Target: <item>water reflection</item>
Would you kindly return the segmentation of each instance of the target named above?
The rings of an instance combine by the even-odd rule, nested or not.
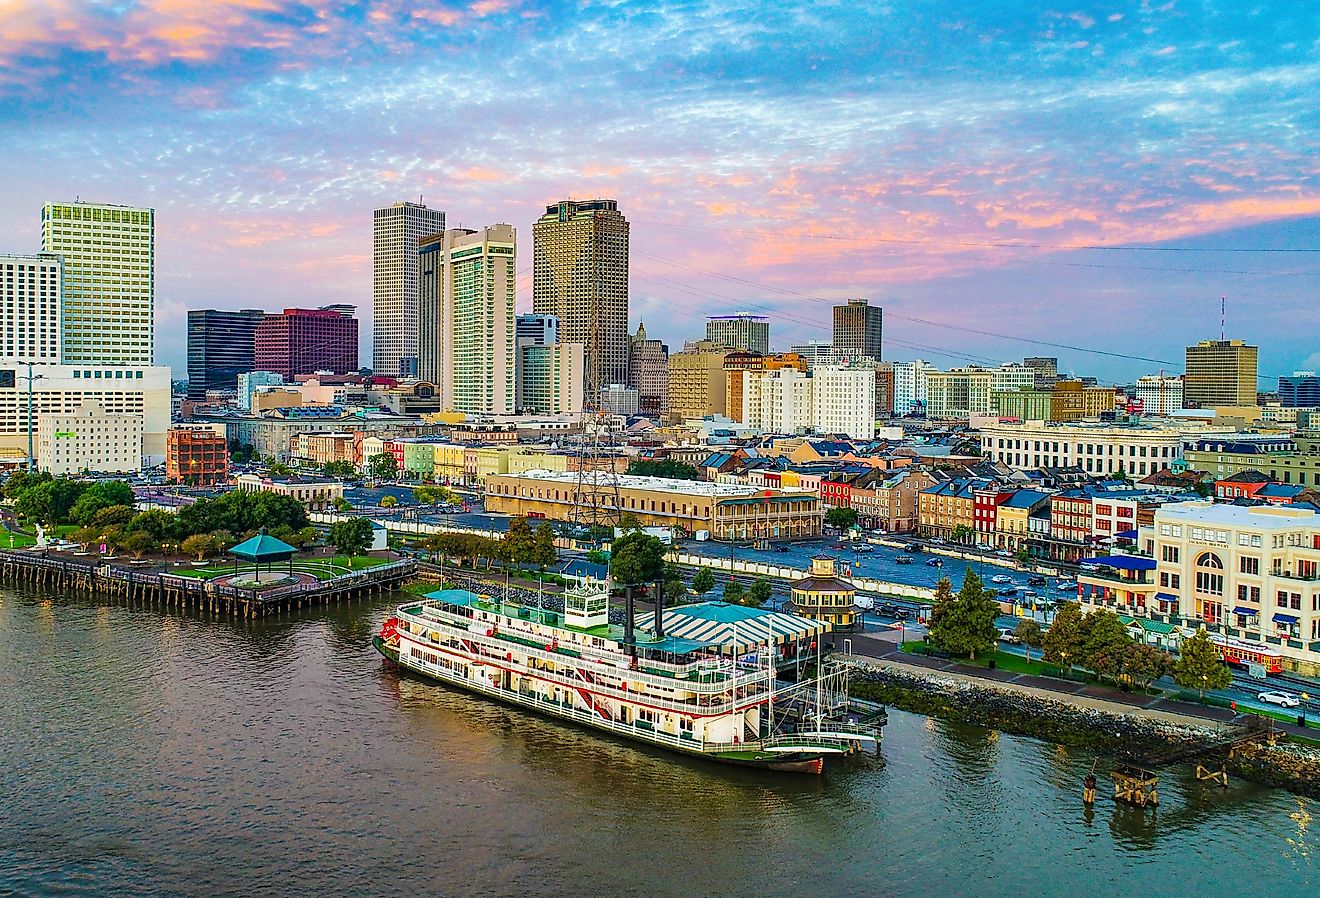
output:
[[[391,602],[346,606],[251,622],[0,590],[0,893],[375,895],[384,876],[396,893],[679,895],[1043,895],[1218,894],[1244,869],[1259,889],[1287,895],[1313,892],[1309,802],[1235,781],[1228,791],[1198,783],[1186,768],[1164,773],[1157,811],[1118,806],[1107,796],[1109,760],[1100,761],[1101,797],[1094,808],[1082,807],[1080,789],[1093,756],[977,728],[893,712],[884,739],[885,762],[832,764],[824,777],[787,776],[700,762],[548,720],[386,669],[368,641]]]

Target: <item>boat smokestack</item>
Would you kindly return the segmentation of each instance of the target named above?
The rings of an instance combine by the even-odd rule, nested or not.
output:
[[[654,634],[657,639],[664,637],[663,620],[664,603],[663,586],[663,581],[657,580],[654,585]]]
[[[634,610],[633,587],[630,585],[625,586],[625,616],[624,625],[625,641],[631,644],[634,639]]]

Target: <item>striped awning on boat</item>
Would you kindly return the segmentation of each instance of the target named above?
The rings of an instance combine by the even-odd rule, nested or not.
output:
[[[715,644],[727,649],[737,646],[740,651],[771,641],[776,644],[811,639],[830,632],[832,628],[830,624],[797,615],[720,602],[706,602],[669,609],[663,613],[665,635]],[[650,626],[652,614],[641,613],[635,618],[639,626]]]

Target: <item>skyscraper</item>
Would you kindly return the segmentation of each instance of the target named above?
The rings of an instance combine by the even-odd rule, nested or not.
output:
[[[1184,382],[1184,404],[1190,408],[1207,408],[1217,406],[1255,406],[1257,402],[1257,375],[1258,347],[1247,345],[1241,340],[1202,341],[1186,348],[1186,374]]]
[[[418,326],[419,307],[418,256],[420,239],[445,230],[445,213],[417,203],[398,202],[388,207],[375,210],[373,216],[373,367],[376,373],[387,376],[414,375],[418,374],[419,333]]]
[[[840,359],[853,359],[864,357],[880,360],[882,347],[882,308],[870,306],[866,298],[848,299],[846,305],[833,306],[833,346]]]
[[[154,354],[154,213],[153,209],[80,202],[44,204],[42,212],[42,250],[62,255],[64,271],[61,323],[62,360],[68,364],[103,364],[152,365]]]
[[[729,315],[709,316],[706,325],[706,340],[733,348],[763,354],[769,353],[769,322],[767,317],[744,312]]]
[[[558,316],[560,341],[586,345],[586,397],[595,405],[603,386],[627,381],[629,341],[628,314],[629,225],[613,199],[598,199],[587,201],[563,201],[547,207],[544,215],[533,225],[533,312]]]
[[[336,374],[352,373],[358,369],[358,322],[352,315],[352,306],[337,306],[323,309],[287,309],[281,314],[266,314],[254,330],[253,370],[278,373],[287,379],[295,375],[326,371]]]
[[[0,357],[8,360],[41,364],[57,364],[60,360],[60,306],[62,267],[60,258],[53,254],[19,255],[0,254]]]
[[[189,310],[187,318],[188,399],[203,401],[208,390],[237,390],[237,376],[254,370],[255,330],[267,313],[250,309],[241,311]]]
[[[498,224],[480,231],[460,228],[425,237],[418,248],[419,294],[419,377],[436,385],[440,402],[444,409],[476,413],[512,414],[517,402],[517,347],[515,341],[516,234],[512,225]]]
[[[647,338],[644,324],[639,323],[638,332],[630,338],[628,385],[638,391],[639,411],[642,415],[657,417],[667,413],[668,356],[668,346],[659,340]]]

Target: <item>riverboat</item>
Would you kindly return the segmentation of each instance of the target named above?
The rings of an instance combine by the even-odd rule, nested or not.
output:
[[[440,590],[399,606],[372,642],[380,653],[410,672],[484,696],[648,744],[725,763],[783,771],[820,774],[826,758],[878,752],[885,708],[848,696],[851,660],[830,650],[831,625],[806,617],[714,601],[662,611],[648,630],[645,619],[626,617],[622,626],[609,622],[609,587],[605,581],[588,580],[566,592],[562,613],[458,589]]]

